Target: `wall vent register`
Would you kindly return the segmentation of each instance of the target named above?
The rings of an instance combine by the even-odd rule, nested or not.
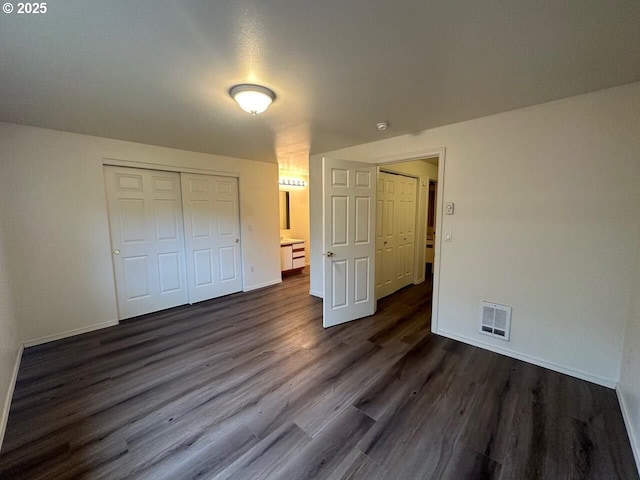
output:
[[[499,338],[505,340],[509,340],[512,307],[491,302],[481,301],[480,326],[480,332],[484,334]]]

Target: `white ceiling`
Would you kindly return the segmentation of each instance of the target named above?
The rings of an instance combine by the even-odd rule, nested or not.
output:
[[[367,142],[640,80],[640,2],[635,0],[565,1],[551,0],[458,0],[354,1],[317,0],[164,1],[59,1],[49,2],[47,14],[0,14],[0,120],[132,141],[279,163],[285,170],[305,169],[308,154]],[[271,87],[279,97],[267,112],[254,118],[239,109],[228,95],[229,86],[249,81]],[[381,134],[374,125],[381,120],[391,121],[391,128]]]

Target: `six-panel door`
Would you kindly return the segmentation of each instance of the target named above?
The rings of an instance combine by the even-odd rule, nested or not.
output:
[[[187,275],[189,290],[189,302],[192,303],[237,292],[242,290],[238,188],[238,178],[217,176],[181,173],[185,234]]]
[[[417,180],[413,177],[383,172],[379,172],[377,183],[376,228],[376,298],[380,299],[413,282],[414,272],[416,220],[416,206]]]
[[[373,314],[376,307],[374,274],[375,270],[375,242],[374,217],[376,190],[375,184],[377,167],[375,165],[323,158],[323,202],[324,220],[323,224],[324,278],[323,325],[327,327]]]
[[[238,185],[238,178],[232,177],[187,174],[125,167],[104,166],[119,318],[124,319],[188,303],[193,303],[242,290]]]
[[[178,173],[106,166],[104,170],[110,223],[112,252],[116,283],[119,318],[123,319],[187,303],[187,285],[186,281],[180,177]]]

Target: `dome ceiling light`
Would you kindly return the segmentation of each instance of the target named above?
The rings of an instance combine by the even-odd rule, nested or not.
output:
[[[242,109],[254,116],[265,111],[276,98],[275,93],[271,90],[263,86],[251,84],[240,84],[232,87],[229,91],[229,93],[233,99],[237,102]]]

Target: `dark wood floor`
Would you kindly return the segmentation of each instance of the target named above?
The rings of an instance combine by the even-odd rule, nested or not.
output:
[[[112,328],[28,349],[24,354],[0,460],[1,479],[79,478],[220,479],[551,479],[634,479],[638,477],[614,391],[499,355],[429,334],[430,285],[411,286],[381,301],[376,316],[326,330],[321,327],[321,301],[308,295],[308,276],[289,277],[282,285],[137,318]]]

